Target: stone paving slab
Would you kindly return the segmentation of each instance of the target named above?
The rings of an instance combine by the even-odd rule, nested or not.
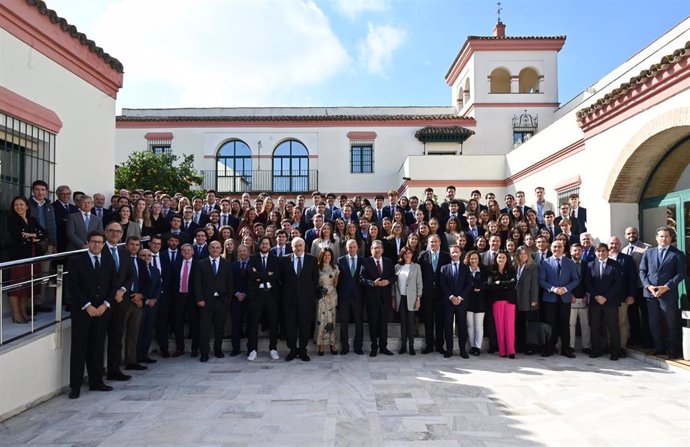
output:
[[[146,372],[136,372],[131,382],[113,384],[114,392],[90,392],[85,385],[79,400],[70,400],[63,394],[0,424],[0,445],[5,446],[309,446],[460,446],[464,447],[483,446],[685,446],[690,445],[690,372],[660,369],[630,358],[614,362],[604,359],[520,356],[515,361],[485,354],[465,361],[458,356],[446,360],[438,354],[386,357],[313,355],[311,363],[272,361],[262,352],[256,362],[250,363],[242,357],[214,359],[205,364],[191,358],[161,359]]]

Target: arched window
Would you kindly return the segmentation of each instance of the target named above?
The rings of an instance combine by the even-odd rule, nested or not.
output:
[[[525,68],[520,71],[519,76],[519,93],[539,93],[539,76],[535,69],[529,68]]]
[[[463,93],[463,101],[465,104],[469,101],[471,97],[470,83],[470,79],[469,77],[465,79]]]
[[[216,190],[224,192],[238,192],[251,191],[252,175],[252,171],[251,150],[247,144],[240,140],[230,140],[225,143],[219,148],[216,158]]]
[[[296,192],[309,191],[309,154],[307,148],[300,142],[296,140],[286,140],[278,145],[273,152],[273,192]]]
[[[502,68],[497,68],[492,71],[490,78],[490,93],[511,93],[511,75],[506,69]]]

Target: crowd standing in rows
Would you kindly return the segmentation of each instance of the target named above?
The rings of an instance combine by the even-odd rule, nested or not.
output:
[[[279,360],[278,339],[285,338],[288,350],[285,359],[309,361],[307,342],[314,339],[318,354],[364,354],[364,320],[368,321],[371,357],[394,354],[388,347],[388,322],[400,319],[401,354],[416,355],[414,340],[423,322],[424,354],[436,352],[446,357],[481,355],[486,335],[489,353],[512,359],[519,353],[575,357],[576,329],[580,328],[582,351],[593,358],[608,354],[612,361],[626,355],[625,346],[635,344],[675,358],[680,356],[678,286],[685,278],[685,256],[671,244],[676,231],[669,226],[657,229],[655,248],[641,241],[636,227],[625,229],[626,247],[616,235],[596,245],[594,236],[587,232],[587,212],[576,193],[557,207],[545,200],[544,188],[536,187],[534,202],[527,207],[525,193],[506,194],[502,208],[493,194],[474,191],[468,200],[456,199],[454,186],[446,187],[446,198],[438,204],[431,187],[421,197],[401,197],[395,189],[372,199],[314,192],[309,205],[305,196],[274,198],[267,194],[218,199],[213,190],[203,197],[170,196],[161,191],[118,191],[107,204],[104,194],[87,195],[59,185],[54,203],[47,202],[48,184],[35,180],[30,198],[16,197],[12,202],[8,224],[13,259],[88,248],[70,260],[66,297],[72,311],[71,398],[79,397],[85,364],[91,390],[112,390],[101,378],[119,382],[132,378],[121,370],[147,370],[154,338],[162,359],[185,354],[185,336],[191,339],[191,356],[206,362],[211,354],[223,359],[222,339],[229,334],[233,357],[242,353],[241,339],[246,337],[247,360],[256,361],[260,326],[268,332],[270,359]],[[29,289],[15,290],[11,297],[13,320],[19,324],[30,321],[26,300]],[[27,276],[29,264],[12,270],[14,280]],[[50,311],[37,290],[35,311]],[[349,322],[354,322],[354,338],[350,341]]]

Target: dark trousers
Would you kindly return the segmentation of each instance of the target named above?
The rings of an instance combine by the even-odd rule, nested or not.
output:
[[[154,332],[154,328],[157,317],[158,303],[153,307],[146,305],[143,306],[139,330],[137,345],[137,361],[147,358],[152,341]]]
[[[105,338],[112,311],[108,310],[101,317],[90,317],[86,311],[76,308],[72,314],[70,364],[70,389],[79,390],[83,381],[84,365],[86,365],[90,385],[102,384],[103,368],[103,362]]]
[[[173,313],[171,309],[171,300],[167,297],[163,300],[159,300],[156,306],[156,317],[154,325],[155,331],[155,338],[160,350],[161,354],[165,354],[169,353],[168,332],[170,327],[174,327]]]
[[[443,349],[444,339],[444,310],[441,304],[440,289],[433,289],[430,293],[422,295],[422,313],[425,331],[426,348],[439,350]]]
[[[247,297],[242,301],[238,301],[237,297],[233,297],[230,304],[231,322],[231,340],[233,352],[240,352],[240,347],[247,304]]]
[[[498,351],[498,341],[497,336],[494,316],[493,311],[493,302],[487,304],[484,320],[484,335],[488,338],[489,342],[489,351]]]
[[[189,324],[189,336],[191,339],[191,351],[195,352],[199,351],[200,341],[201,311],[192,295],[188,293],[185,299],[185,316],[188,320]]]
[[[388,319],[390,303],[390,298],[385,300],[385,297],[376,296],[375,298],[366,298],[366,307],[367,311],[370,337],[372,350],[387,348],[387,339]]]
[[[253,296],[248,297],[248,351],[257,350],[259,326],[263,314],[266,316],[266,320],[268,324],[269,340],[269,350],[277,350],[278,320],[278,312],[277,303],[273,291],[266,289],[258,289]]]
[[[205,301],[205,306],[200,309],[200,353],[208,355],[210,351],[210,339],[212,333],[214,338],[214,352],[218,353],[222,352],[222,344],[227,311],[228,306],[224,298],[220,297],[213,297]]]
[[[643,288],[637,288],[634,296],[635,300],[633,304],[628,306],[628,315],[630,327],[630,338],[629,343],[648,347],[652,347],[652,340],[649,325],[649,319],[647,305],[647,300],[643,297]]]
[[[659,299],[647,299],[647,306],[649,317],[649,325],[655,351],[660,352],[665,352],[669,355],[676,356],[680,356],[681,352],[680,345],[680,311],[675,296],[663,296]],[[666,337],[662,337],[662,319],[666,325]]]
[[[618,322],[618,306],[602,305],[595,302],[590,304],[589,309],[589,321],[591,329],[591,343],[593,353],[601,354],[607,344],[607,340],[610,341],[610,351],[611,355],[618,355],[620,351],[620,336]],[[602,330],[602,325],[606,328],[608,335]]]
[[[407,303],[407,296],[403,295],[398,309],[400,320],[401,342],[401,347],[404,348],[406,340],[411,350],[414,346],[415,326],[415,311],[409,311]]]
[[[530,311],[520,311],[516,311],[515,336],[515,346],[516,352],[520,353],[525,352],[527,348],[526,343],[526,326],[529,319]]]
[[[569,348],[569,343],[570,331],[569,327],[570,311],[570,303],[564,303],[559,299],[556,303],[548,302],[542,302],[544,321],[552,327],[551,336],[547,344],[546,349],[551,353],[556,352],[556,345],[560,335],[561,347],[561,352],[566,352]]]
[[[467,324],[467,305],[463,302],[457,305],[453,305],[449,300],[445,305],[445,327],[444,331],[445,333],[446,351],[452,353],[453,347],[453,329],[454,323],[457,330],[459,349],[461,353],[466,352],[466,347],[468,339]]]
[[[308,342],[313,333],[311,329],[315,318],[315,309],[314,305],[290,305],[284,302],[283,308],[287,345],[291,352],[298,352],[306,354]]]
[[[352,317],[355,323],[355,334],[353,342],[354,351],[361,351],[363,347],[363,312],[362,303],[353,299],[338,304],[338,316],[340,324],[340,335],[341,349],[345,351],[349,351],[349,323]]]
[[[107,326],[107,364],[108,374],[114,374],[121,370],[122,354],[123,348],[122,343],[124,327],[124,319],[127,303],[124,298],[120,303],[114,302],[111,305],[111,314]]]

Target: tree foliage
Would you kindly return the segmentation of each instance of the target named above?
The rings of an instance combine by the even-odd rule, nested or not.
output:
[[[130,189],[161,190],[171,194],[179,192],[188,196],[191,190],[201,183],[203,178],[194,167],[194,155],[185,155],[179,156],[171,153],[155,154],[149,150],[131,153],[126,162],[116,169],[115,178],[115,189]]]

